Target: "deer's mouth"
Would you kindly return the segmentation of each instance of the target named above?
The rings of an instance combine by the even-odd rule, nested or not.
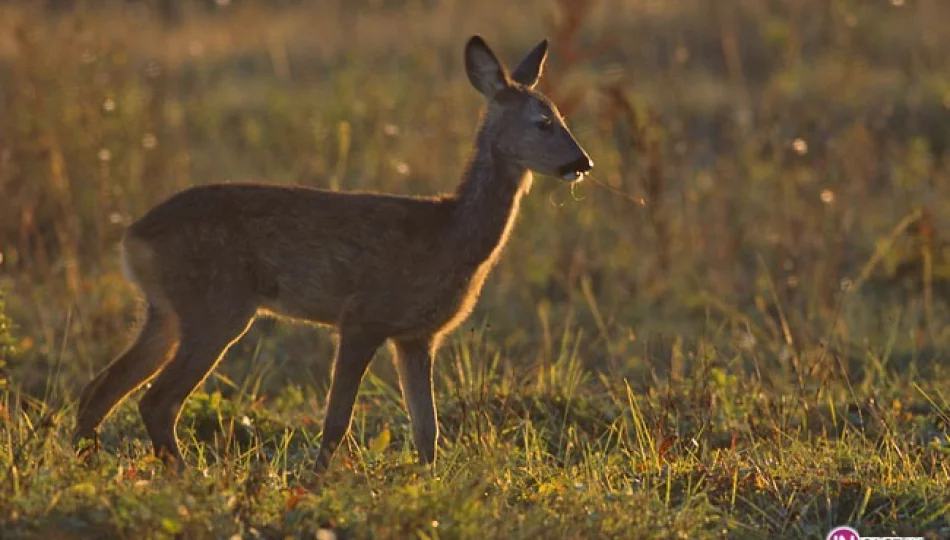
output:
[[[559,168],[558,174],[563,180],[571,182],[578,181],[588,172],[593,168],[593,163],[588,156],[585,155]]]

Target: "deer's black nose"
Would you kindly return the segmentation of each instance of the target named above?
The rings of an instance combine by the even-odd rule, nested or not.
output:
[[[567,175],[571,173],[587,173],[592,169],[594,165],[591,159],[586,155],[582,155],[582,156],[567,164],[560,167],[559,172],[561,176]]]

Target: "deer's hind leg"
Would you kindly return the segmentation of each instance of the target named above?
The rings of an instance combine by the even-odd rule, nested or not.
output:
[[[96,440],[98,428],[102,422],[122,400],[152,378],[168,360],[177,340],[174,316],[157,308],[154,304],[149,304],[138,336],[135,342],[85,386],[79,398],[74,442],[78,444],[85,439]]]
[[[173,358],[158,375],[139,403],[139,410],[144,422],[156,455],[168,461],[175,461],[180,468],[183,464],[177,437],[176,425],[184,403],[188,396],[202,383],[231,345],[240,339],[250,326],[257,307],[249,300],[240,299],[240,295],[220,294],[206,297],[185,309],[177,310],[180,323],[180,338],[178,348]]]

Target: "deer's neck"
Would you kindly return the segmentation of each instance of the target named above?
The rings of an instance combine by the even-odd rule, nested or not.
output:
[[[453,242],[460,255],[460,262],[469,267],[478,267],[486,263],[492,264],[500,253],[509,235],[518,213],[520,200],[531,181],[530,173],[522,166],[504,158],[492,145],[490,132],[483,126],[476,137],[476,150],[466,170],[456,194],[456,205],[452,230]]]

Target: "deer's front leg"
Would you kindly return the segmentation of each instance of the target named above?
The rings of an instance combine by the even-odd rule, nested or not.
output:
[[[427,464],[435,462],[436,457],[436,443],[438,435],[437,414],[433,393],[432,377],[433,373],[433,357],[437,346],[435,338],[396,340],[396,361],[402,392],[409,414],[412,426],[413,436],[420,462]]]
[[[385,339],[375,334],[362,331],[358,329],[341,329],[337,354],[334,362],[332,378],[321,445],[318,456],[317,467],[319,473],[327,469],[337,448],[349,429],[354,405],[361,381],[376,351]]]

